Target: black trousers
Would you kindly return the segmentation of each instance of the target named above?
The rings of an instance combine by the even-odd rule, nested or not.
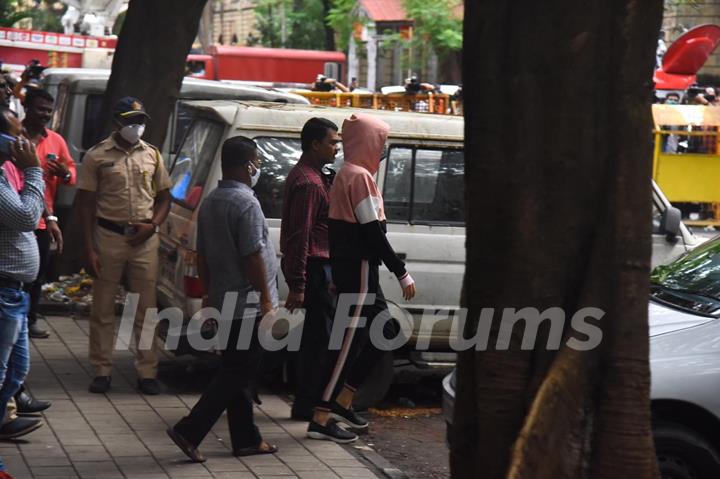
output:
[[[364,383],[367,377],[385,353],[370,338],[370,329],[374,321],[389,316],[387,304],[379,282],[379,265],[362,261],[333,261],[332,266],[333,280],[337,288],[338,295],[353,294],[356,306],[366,294],[375,294],[375,300],[357,311],[352,307],[350,313],[351,318],[358,311],[360,316],[366,318],[365,326],[361,328],[346,328],[342,345],[340,349],[329,350],[323,375],[323,382],[325,386],[321,399],[316,406],[321,409],[329,409],[336,393],[345,378],[344,384],[355,391]],[[386,338],[394,338],[397,334],[398,324],[392,319],[383,324],[383,333]]]
[[[320,401],[323,388],[326,365],[326,359],[331,327],[335,311],[335,296],[329,291],[330,281],[329,275],[325,271],[331,267],[329,261],[325,260],[309,258],[306,268],[306,280],[304,305],[305,311],[302,339],[295,364],[296,382],[295,400],[293,404],[293,410],[299,413],[304,410],[309,411]]]
[[[258,369],[260,357],[260,349],[257,337],[257,324],[254,325],[250,350],[237,350],[237,344],[243,319],[235,319],[232,323],[228,344],[221,354],[221,368],[188,415],[179,421],[174,429],[197,448],[223,413],[227,410],[227,417],[233,450],[258,446],[263,439],[254,423],[253,406],[248,387]]]
[[[37,321],[37,317],[42,291],[42,286],[45,281],[50,259],[50,247],[51,239],[48,231],[45,229],[43,230],[35,230],[35,234],[38,246],[40,258],[40,262],[38,275],[35,281],[26,285],[24,289],[29,295],[30,299],[30,304],[28,316],[28,323],[33,324]]]

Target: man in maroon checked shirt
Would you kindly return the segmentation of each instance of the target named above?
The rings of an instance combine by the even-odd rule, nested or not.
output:
[[[281,267],[290,291],[285,306],[290,311],[305,307],[305,319],[301,344],[296,365],[296,393],[291,415],[292,419],[308,421],[313,417],[313,408],[319,399],[323,388],[322,377],[324,352],[328,350],[329,336],[335,309],[333,296],[329,288],[331,283],[328,238],[328,202],[332,176],[322,172],[323,166],[334,162],[339,149],[338,127],[331,121],[321,118],[310,118],[301,131],[302,155],[289,174],[285,185],[280,244],[283,255]]]

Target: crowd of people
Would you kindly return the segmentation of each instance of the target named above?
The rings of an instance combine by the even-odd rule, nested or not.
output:
[[[338,126],[324,118],[311,118],[301,131],[302,155],[286,180],[282,218],[279,264],[259,202],[252,191],[261,173],[261,160],[254,140],[237,136],[224,141],[221,153],[222,180],[199,207],[197,245],[199,277],[205,288],[204,305],[222,310],[225,293],[237,292],[239,300],[231,322],[229,346],[221,352],[221,368],[188,415],[167,430],[170,439],[195,463],[205,460],[198,447],[217,420],[226,410],[234,456],[275,453],[279,448],[263,440],[253,421],[253,388],[262,354],[256,335],[248,348],[238,345],[239,332],[246,327],[257,328],[260,319],[278,310],[277,278],[280,267],[291,291],[284,306],[290,311],[305,310],[305,320],[297,367],[300,376],[291,418],[308,422],[307,437],[348,444],[358,438],[353,429],[366,429],[369,423],[352,409],[354,395],[382,354],[368,338],[372,320],[388,310],[379,281],[379,266],[382,262],[396,275],[406,300],[414,298],[416,285],[387,240],[382,196],[373,178],[383,158],[389,126],[371,115],[360,114],[349,117],[342,126],[345,162],[337,175],[327,170],[339,150]],[[62,252],[64,240],[53,209],[58,186],[76,184],[86,268],[94,279],[90,322],[89,361],[95,372],[88,391],[111,395],[115,293],[124,278],[127,290],[139,296],[134,332],[138,391],[148,395],[160,394],[157,332],[150,330],[151,345],[139,343],[152,326],[144,321],[146,309],[155,307],[158,270],[159,227],[169,215],[171,183],[159,150],[141,139],[150,117],[140,99],[125,96],[113,106],[114,129],[110,135],[87,152],[78,171],[62,137],[46,127],[53,113],[53,97],[43,89],[29,86],[23,100],[25,118],[9,107],[12,91],[0,77],[0,312],[0,409],[6,411],[0,438],[16,438],[42,426],[42,419],[15,415],[35,414],[50,407],[50,402],[33,399],[23,385],[29,368],[29,337],[41,339],[50,335],[37,323],[39,292],[46,272],[51,245]],[[336,297],[348,293],[357,298],[340,350],[329,349],[329,334],[335,315]],[[250,292],[259,294],[259,306],[244,303]],[[256,308],[257,314],[245,318],[246,307]],[[10,478],[0,462],[0,479]],[[360,328],[360,318],[369,322]]]

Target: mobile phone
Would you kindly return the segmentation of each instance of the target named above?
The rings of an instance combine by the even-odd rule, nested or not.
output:
[[[12,153],[12,146],[17,140],[17,138],[6,134],[0,133],[0,153],[10,156]]]
[[[53,153],[48,153],[46,157],[46,161],[50,162],[54,162],[57,161],[57,155]]]

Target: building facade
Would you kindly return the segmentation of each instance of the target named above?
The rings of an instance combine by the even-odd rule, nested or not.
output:
[[[254,12],[257,2],[254,0],[210,0],[209,6],[206,10],[206,14],[211,16],[210,21],[205,23],[210,26],[211,32],[210,37],[213,43],[217,43],[225,45],[237,45],[242,46],[248,44],[248,39],[259,36],[256,26],[256,21]]]

